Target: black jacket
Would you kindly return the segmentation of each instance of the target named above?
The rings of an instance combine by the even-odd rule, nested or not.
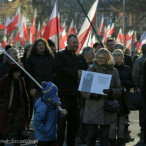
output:
[[[124,54],[124,65],[126,65],[130,67],[132,69],[133,64],[131,56],[130,56],[126,54]]]
[[[55,77],[54,68],[54,60],[53,56],[49,54],[49,52],[44,53],[46,54],[41,55],[36,53],[32,53],[26,61],[25,66],[26,70],[32,75],[37,82],[41,84],[43,80],[44,81],[53,81],[54,75]],[[29,83],[29,89],[31,89],[35,88],[40,90],[40,89],[29,77],[28,85]]]
[[[0,65],[0,78],[6,75],[7,73],[8,75],[9,65],[9,64],[5,62],[1,64]]]
[[[144,96],[146,101],[146,58],[143,65],[143,77],[144,79],[143,90],[144,95],[143,98]]]
[[[78,76],[78,70],[86,70],[87,68],[87,64],[85,59],[80,55],[72,54],[71,51],[66,48],[66,49],[62,51],[57,53],[55,56],[55,65],[56,75],[55,82],[57,86],[59,89],[59,94],[62,95],[74,95],[78,94],[78,87],[79,83]]]
[[[130,88],[134,87],[134,82],[132,78],[132,75],[130,67],[126,65],[122,64],[123,65],[118,66],[120,65],[115,65],[115,68],[118,70],[121,83],[121,85],[123,89],[123,91],[120,97],[118,97],[118,100],[120,104],[120,113],[121,115],[126,114],[130,113],[129,112],[129,110],[127,102],[126,96],[124,92],[124,87],[126,90],[130,90]]]

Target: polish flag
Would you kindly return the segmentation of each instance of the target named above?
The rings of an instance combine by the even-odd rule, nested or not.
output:
[[[105,25],[104,29],[103,38],[102,42],[105,43],[107,42],[107,29]]]
[[[146,32],[144,32],[144,34],[142,36],[140,40],[142,40],[138,43],[137,44],[137,48],[138,46],[137,51],[138,52],[140,52],[141,48],[143,44],[146,44]]]
[[[74,23],[74,21],[72,20],[68,31],[67,34],[68,37],[69,35],[74,33],[74,27],[73,29]]]
[[[9,46],[10,45],[13,45],[14,41],[13,37],[14,33],[12,33],[8,41]]]
[[[45,31],[46,25],[45,20],[42,25],[41,31],[41,35],[42,37]]]
[[[14,18],[12,20],[7,26],[7,34],[5,35],[7,35],[11,32],[17,28],[15,27],[19,25],[18,24],[21,18],[20,9],[20,7],[19,7]]]
[[[30,43],[32,44],[35,40],[35,28],[36,14],[36,10],[35,8],[34,15],[31,26],[30,31]]]
[[[6,46],[6,33],[5,31],[4,36],[2,41],[2,45],[4,49]]]
[[[63,27],[64,25],[64,31],[63,29],[62,35],[59,46],[60,46],[60,49],[64,49],[67,44],[67,37],[66,28],[66,24],[64,22]]]
[[[37,33],[37,38],[40,38],[41,32],[40,27],[40,23],[39,21]]]
[[[78,34],[79,43],[79,47],[77,51],[78,54],[82,49],[82,47],[86,40],[88,36],[91,29],[91,25],[87,18],[86,18]],[[92,24],[93,24],[95,16],[96,10],[98,5],[98,1],[100,0],[96,0],[90,9],[90,11],[88,13],[88,17],[90,20]]]
[[[99,27],[98,34],[101,34],[102,30],[104,26],[104,17],[102,17],[101,23]]]
[[[58,18],[58,0],[56,0],[54,7],[49,20],[44,33],[43,35],[43,39],[44,37],[47,41],[49,38],[50,37],[54,35],[57,34],[57,29],[58,25],[57,27],[58,22],[57,24]]]
[[[96,42],[95,35],[93,35],[91,42],[91,46],[92,48],[95,43]]]
[[[126,34],[126,39],[125,44],[126,48],[129,48],[130,49],[132,45],[132,39],[133,31],[129,31],[127,35]]]
[[[109,38],[111,36],[109,35],[110,29],[110,23],[107,27],[106,32],[106,38]],[[107,41],[107,40],[106,39],[106,41]]]
[[[118,43],[122,43],[123,45],[123,38],[122,29],[120,27],[119,31],[116,41]]]
[[[7,27],[0,23],[0,29],[6,29]]]
[[[112,23],[112,25],[108,34],[110,36],[111,38],[111,36],[115,31],[114,23]]]
[[[137,43],[137,38],[136,31],[134,31],[133,39],[133,43]]]
[[[76,35],[77,35],[77,32],[76,25],[74,25],[73,33]]]

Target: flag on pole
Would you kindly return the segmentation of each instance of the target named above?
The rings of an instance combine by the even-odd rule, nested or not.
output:
[[[34,15],[31,26],[30,31],[30,43],[32,44],[35,40],[35,28],[36,14],[36,10],[35,8]]]
[[[58,21],[57,23],[58,19],[58,0],[56,0],[54,7],[49,20],[47,26],[46,25],[45,31],[43,35],[43,39],[44,37],[47,41],[49,38],[50,37],[54,35],[57,34],[58,31],[57,30],[58,25],[57,27]]]
[[[122,43],[123,45],[123,36],[122,29],[120,27],[119,31],[116,41],[118,43]]]
[[[45,31],[46,25],[45,20],[42,25],[41,31],[41,35],[42,37]]]
[[[102,42],[105,43],[107,42],[107,29],[105,25],[104,30],[103,38]]]
[[[74,21],[72,20],[69,28],[67,34],[68,37],[69,35],[74,33]]]
[[[6,29],[7,27],[0,23],[0,29]]]
[[[37,38],[40,38],[41,34],[40,26],[40,22],[39,21],[37,33]]]
[[[104,26],[104,17],[102,17],[101,23],[99,27],[98,34],[101,34],[102,32],[102,30]]]
[[[88,36],[91,29],[91,25],[88,19],[86,18],[78,34],[79,43],[79,47],[77,51],[78,54],[81,50],[82,48],[82,47],[84,44]],[[98,5],[98,1],[100,0],[96,0],[90,9],[88,13],[88,17],[90,20],[92,24],[93,24],[95,16],[96,10]]]
[[[111,36],[115,31],[114,23],[112,23],[112,25],[108,34],[110,36],[111,38]]]
[[[17,25],[18,25],[19,21],[21,18],[20,19],[21,16],[20,11],[20,7],[19,7],[14,18],[12,20],[7,26],[7,34],[5,35],[7,35],[14,30],[15,30]]]
[[[133,43],[137,43],[137,38],[136,31],[134,31],[133,39]]]
[[[14,33],[12,33],[8,41],[9,46],[10,45],[13,45],[14,41],[13,36]]]

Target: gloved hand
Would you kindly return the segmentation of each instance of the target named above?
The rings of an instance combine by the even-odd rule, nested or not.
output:
[[[112,96],[113,92],[113,90],[111,89],[105,89],[103,90],[104,94],[107,94],[108,96]]]
[[[90,98],[89,96],[90,99],[99,100],[101,97],[101,95],[93,93],[90,93]]]

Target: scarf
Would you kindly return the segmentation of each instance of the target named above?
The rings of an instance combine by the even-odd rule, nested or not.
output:
[[[96,62],[98,61],[94,61],[93,63],[93,67],[97,72],[102,73],[108,73],[108,70],[112,70],[113,69],[115,64],[113,63],[115,62],[111,62],[104,65],[100,65]]]

